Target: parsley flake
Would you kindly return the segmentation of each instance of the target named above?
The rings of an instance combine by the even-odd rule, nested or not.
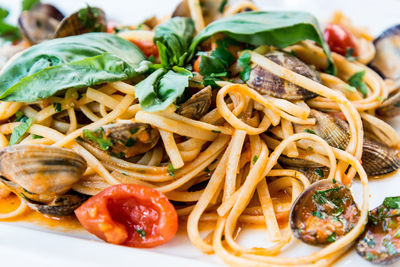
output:
[[[257,154],[256,156],[255,154],[252,160],[253,164],[255,164],[257,162],[258,158]]]
[[[134,230],[139,234],[142,239],[145,239],[146,235],[145,231],[139,227]]]

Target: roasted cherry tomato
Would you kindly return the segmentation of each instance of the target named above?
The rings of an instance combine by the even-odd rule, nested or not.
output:
[[[109,187],[88,200],[77,209],[75,211],[77,218],[86,230],[107,242],[117,244],[133,247],[148,248],[157,246],[165,243],[172,239],[176,233],[178,226],[178,219],[176,211],[165,195],[158,191],[144,186],[133,184],[121,184]]]
[[[358,56],[357,46],[356,41],[354,35],[341,26],[337,24],[328,24],[324,32],[324,36],[331,50],[335,52],[344,56],[348,55],[349,56]],[[349,51],[353,51],[349,55]]]
[[[152,42],[154,41],[135,40],[129,40],[133,43],[141,50],[146,57],[148,57],[152,55],[155,57],[157,57],[159,53],[158,54],[158,49],[156,45]]]

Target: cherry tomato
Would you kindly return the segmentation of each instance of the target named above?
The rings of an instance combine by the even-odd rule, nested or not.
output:
[[[158,54],[158,49],[156,45],[152,42],[154,41],[135,40],[129,40],[133,43],[141,50],[146,57],[148,57],[152,55],[155,57],[157,57],[159,53]]]
[[[172,204],[168,201],[167,197],[157,190],[143,186],[134,184],[120,184],[109,187],[91,198],[75,210],[75,214],[82,225],[86,230],[107,242],[117,244],[133,247],[148,248],[157,246],[165,243],[172,239],[176,233],[178,226],[178,219],[177,214]]]
[[[337,24],[328,24],[324,32],[324,36],[331,50],[346,57],[346,54],[349,49],[353,49],[353,54],[350,54],[350,56],[358,56],[357,46],[356,41],[354,35],[341,26]]]
[[[201,56],[198,56],[198,57],[195,61],[193,65],[193,71],[200,73],[200,66],[201,60]]]

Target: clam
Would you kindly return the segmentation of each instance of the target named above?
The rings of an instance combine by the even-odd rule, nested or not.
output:
[[[296,158],[288,157],[284,155],[281,155],[278,160],[281,164],[286,165],[291,167],[304,168],[302,167],[309,168],[319,168],[323,166],[319,163],[312,161],[300,158]]]
[[[78,154],[70,150],[51,146],[41,145],[15,145],[6,148],[0,151],[0,174],[7,179],[17,184],[25,190],[29,192],[33,195],[39,195],[50,196],[62,194],[66,192],[79,180],[86,168],[86,161]]]
[[[107,32],[107,26],[105,14],[103,10],[99,8],[87,6],[86,8],[83,8],[69,16],[63,19],[56,29],[54,36],[55,38],[59,38],[69,36],[78,35],[91,32]]]
[[[20,16],[18,20],[18,24],[21,32],[24,37],[30,44],[34,44],[39,43],[46,40],[53,39],[54,33],[60,22],[64,17],[60,11],[52,5],[39,3],[34,6],[31,11],[24,11]]]
[[[400,114],[400,89],[399,87],[396,91],[389,95],[388,99],[387,99],[381,104],[379,108],[376,109],[377,114],[384,117],[392,117],[396,116]]]
[[[41,212],[49,214],[53,209],[51,215],[56,215],[56,211],[59,210],[61,215],[65,215],[69,204],[71,213],[78,202],[77,197],[64,196],[82,176],[87,167],[86,162],[80,155],[70,150],[51,146],[41,145],[16,145],[5,148],[0,152],[0,181],[11,191],[23,197],[28,204]],[[80,196],[81,202],[85,199]]]
[[[211,104],[212,92],[211,86],[207,86],[195,94],[190,97],[187,101],[180,106],[176,112],[181,115],[192,119],[198,120],[205,114],[206,114]]]
[[[294,236],[308,244],[315,245],[326,245],[339,239],[354,228],[360,216],[360,212],[353,198],[351,191],[344,185],[340,183],[325,179],[315,183],[305,189],[299,196],[293,204],[291,210],[289,217],[290,226]]]
[[[247,82],[248,85],[253,88],[261,94],[292,100],[305,100],[312,99],[318,95],[292,83],[282,79],[259,66],[255,65],[250,72],[250,76]],[[288,53],[277,51],[276,51],[265,54],[265,57],[280,65],[308,78],[320,83],[319,73],[296,57]]]
[[[399,236],[400,228],[400,197],[389,197],[384,200],[383,204],[371,211],[370,211],[367,224],[364,231],[357,241],[356,250],[359,255],[370,262],[377,264],[392,264],[400,259],[400,240]]]
[[[367,135],[364,138],[362,159],[361,157],[362,164],[368,176],[377,176],[391,173],[397,170],[400,166],[400,161],[398,155],[398,151],[383,144]],[[345,149],[348,144],[350,136],[349,127],[346,122],[336,117],[331,116],[331,115],[314,110],[312,110],[312,114],[316,119],[316,123],[314,129],[315,133],[328,142],[329,145],[341,149]]]
[[[129,158],[146,152],[153,148],[157,143],[160,137],[159,132],[148,124],[133,122],[120,122],[122,123],[109,124],[93,131],[85,130],[82,136],[83,140],[93,146],[105,151],[114,156],[121,158]]]
[[[322,112],[316,110],[312,110],[311,112],[313,116],[316,120],[316,124],[314,128],[315,133],[322,138],[331,146],[338,148],[345,149],[349,143],[350,135],[350,131],[347,122],[338,118]]]
[[[392,27],[384,31],[378,38],[374,40],[374,44],[376,49],[376,53],[374,58],[370,64],[370,66],[380,73],[384,78],[389,78],[400,82],[400,24]]]
[[[363,152],[361,160],[364,168],[368,176],[378,176],[388,174],[393,172],[397,170],[400,165],[400,161],[398,155],[398,151],[374,140],[365,136],[363,146]]]

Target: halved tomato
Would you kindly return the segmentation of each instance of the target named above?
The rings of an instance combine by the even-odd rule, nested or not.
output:
[[[117,244],[133,247],[148,248],[157,246],[165,243],[172,239],[176,233],[178,226],[178,219],[176,211],[165,195],[154,189],[139,185],[133,184],[122,184],[109,187],[98,194],[92,197],[74,211],[80,222],[86,230],[107,242]]]

